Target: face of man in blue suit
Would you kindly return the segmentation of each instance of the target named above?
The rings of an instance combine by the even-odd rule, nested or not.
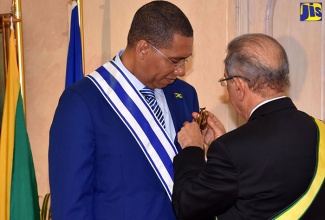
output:
[[[170,84],[172,84],[178,76],[179,77],[186,75],[186,69],[185,64],[190,56],[192,55],[193,45],[193,37],[187,37],[175,34],[173,38],[173,42],[171,48],[157,48],[156,46],[145,40],[141,40],[137,42],[136,46],[132,48],[127,48],[125,52],[121,57],[122,61],[126,57],[131,55],[139,62],[134,62],[133,65],[128,63],[124,63],[127,68],[145,85],[150,88],[163,88]]]

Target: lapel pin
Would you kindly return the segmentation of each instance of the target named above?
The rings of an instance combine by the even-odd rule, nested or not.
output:
[[[174,93],[176,99],[177,98],[183,98],[181,93]]]

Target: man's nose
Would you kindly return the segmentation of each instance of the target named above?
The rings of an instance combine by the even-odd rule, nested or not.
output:
[[[186,73],[186,69],[185,65],[183,65],[179,67],[174,70],[174,74],[177,76],[180,76],[181,77],[185,75]]]

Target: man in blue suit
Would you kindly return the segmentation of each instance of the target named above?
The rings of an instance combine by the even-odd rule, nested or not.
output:
[[[50,131],[49,162],[49,173],[52,202],[52,215],[54,220],[74,220],[91,219],[102,220],[106,219],[121,220],[176,220],[171,203],[171,195],[173,184],[173,158],[181,149],[176,140],[176,134],[185,122],[192,119],[191,113],[198,110],[197,93],[193,87],[177,77],[185,75],[185,63],[192,54],[193,42],[193,31],[189,20],[177,6],[165,1],[154,1],[144,5],[136,12],[129,31],[126,49],[119,52],[113,59],[65,90],[60,99]],[[147,102],[142,89],[153,93]],[[150,106],[157,103],[154,108]]]

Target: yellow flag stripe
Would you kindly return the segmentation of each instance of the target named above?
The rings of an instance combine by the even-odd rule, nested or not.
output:
[[[0,148],[0,220],[10,220],[10,195],[11,189],[12,171],[12,167],[14,144],[15,124],[16,110],[17,104],[20,85],[19,80],[19,74],[17,65],[16,50],[14,39],[14,32],[12,29],[11,32],[9,46],[9,58],[7,78],[5,93],[4,103],[4,107],[2,121],[1,131]]]
[[[277,217],[273,218],[277,220],[299,219],[306,211],[311,204],[313,200],[316,196],[319,190],[324,182],[325,176],[325,168],[324,170],[325,164],[325,124],[321,121],[317,119],[315,119],[316,124],[318,125],[319,133],[319,141],[318,160],[316,173],[314,178],[307,192],[294,204],[282,213]]]

